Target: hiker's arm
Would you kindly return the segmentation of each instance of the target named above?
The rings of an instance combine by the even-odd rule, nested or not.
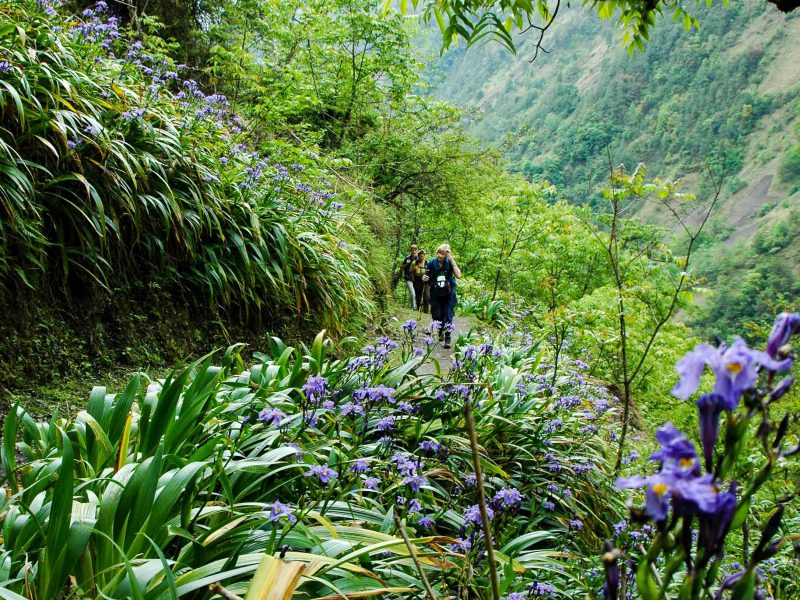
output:
[[[451,253],[449,257],[453,267],[453,274],[454,274],[456,278],[461,278],[462,274],[460,269]]]

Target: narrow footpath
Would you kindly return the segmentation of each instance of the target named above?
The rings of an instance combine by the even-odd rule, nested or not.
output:
[[[428,360],[422,365],[418,371],[419,374],[431,375],[436,373],[436,362],[438,362],[439,368],[441,373],[448,373],[453,363],[453,348],[445,349],[442,343],[437,343]],[[462,317],[456,316],[454,319],[455,330],[452,335],[452,339],[454,344],[460,334],[468,332],[471,327],[471,319],[468,317]],[[421,330],[425,329],[431,321],[430,315],[426,314],[422,314],[417,319]]]

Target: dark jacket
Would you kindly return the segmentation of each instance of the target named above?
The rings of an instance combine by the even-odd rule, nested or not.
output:
[[[452,289],[454,289],[457,285],[452,264],[449,258],[445,258],[441,266],[439,265],[438,258],[434,257],[427,262],[426,267],[426,274],[428,275],[430,284],[432,287],[438,276],[442,274],[446,275]]]

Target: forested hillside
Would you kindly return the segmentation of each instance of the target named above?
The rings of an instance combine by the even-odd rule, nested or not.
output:
[[[545,38],[544,49],[531,64],[535,36],[519,36],[517,57],[493,43],[455,49],[436,62],[430,76],[436,82],[435,95],[474,109],[467,130],[504,149],[513,169],[533,178],[548,180],[559,187],[559,194],[575,203],[604,207],[600,189],[611,165],[625,164],[629,170],[644,161],[653,175],[684,179],[684,186],[704,198],[713,194],[708,168],[723,171],[722,197],[695,263],[717,295],[703,300],[706,309],[694,319],[702,332],[732,331],[748,320],[763,320],[798,290],[798,230],[786,223],[796,218],[797,191],[800,187],[800,70],[796,42],[800,37],[799,15],[784,15],[763,2],[743,2],[720,10],[697,7],[693,12],[701,22],[701,29],[686,32],[682,25],[662,18],[644,52],[629,56],[619,43],[619,32],[582,11],[569,9]],[[663,213],[651,207],[638,210],[639,217],[671,228]]]

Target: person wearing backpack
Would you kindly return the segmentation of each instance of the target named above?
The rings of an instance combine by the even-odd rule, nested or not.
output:
[[[437,249],[436,256],[429,261],[426,266],[426,274],[422,279],[430,284],[430,301],[431,313],[433,320],[440,321],[442,325],[439,334],[440,341],[444,336],[444,348],[450,348],[453,317],[456,301],[456,278],[461,278],[461,271],[456,263],[448,244],[442,244]]]
[[[417,303],[414,286],[413,277],[413,266],[417,259],[418,249],[417,244],[412,244],[410,248],[410,253],[403,261],[401,268],[401,272],[406,286],[409,291],[411,300],[411,310],[417,310]]]

